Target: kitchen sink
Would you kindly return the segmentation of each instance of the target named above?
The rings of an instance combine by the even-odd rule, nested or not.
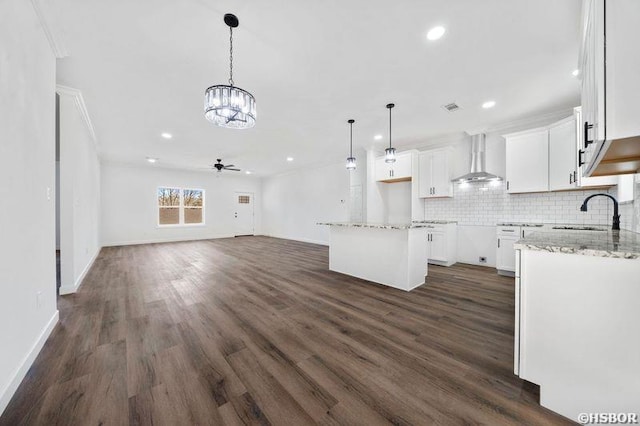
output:
[[[552,229],[557,230],[566,230],[587,231],[605,231],[608,230],[600,227],[584,226],[553,226]]]

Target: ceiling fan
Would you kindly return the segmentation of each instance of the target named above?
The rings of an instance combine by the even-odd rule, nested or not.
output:
[[[216,163],[210,166],[215,169],[218,171],[216,172],[221,172],[223,170],[236,171],[240,171],[240,169],[236,168],[233,164],[227,165],[222,164],[222,160],[221,159],[217,159],[217,163]]]

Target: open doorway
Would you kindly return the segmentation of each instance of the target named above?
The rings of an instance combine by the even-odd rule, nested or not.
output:
[[[235,220],[235,236],[239,236],[254,235],[254,194],[245,192],[236,192],[235,208],[235,212],[234,216]]]
[[[56,248],[56,293],[58,296],[61,284],[61,268],[60,245],[60,99],[59,94],[56,93],[55,98],[55,199],[55,226]]]

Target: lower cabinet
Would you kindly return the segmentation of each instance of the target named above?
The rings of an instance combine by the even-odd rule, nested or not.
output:
[[[450,224],[436,224],[428,226],[427,239],[427,251],[428,263],[444,266],[450,266],[457,262],[457,225],[454,223]]]
[[[516,255],[514,247],[514,243],[519,240],[527,237],[531,233],[541,230],[541,226],[498,226],[497,231],[497,244],[496,267],[499,275],[513,276],[516,271]]]
[[[522,233],[520,227],[499,226],[497,232],[497,243],[496,266],[499,274],[503,275],[514,276],[516,263],[515,254],[514,243],[520,239]]]

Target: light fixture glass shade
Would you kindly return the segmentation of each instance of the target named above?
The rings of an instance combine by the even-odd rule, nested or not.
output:
[[[385,162],[388,163],[394,163],[396,160],[396,152],[395,148],[390,147],[385,149]]]
[[[246,129],[254,126],[256,119],[256,104],[255,99],[252,94],[238,87],[227,85],[216,85],[208,88],[205,93],[204,108],[206,118],[211,122],[222,127],[238,129]]]
[[[346,161],[346,168],[349,170],[355,170],[356,168],[356,158],[354,157],[348,157]]]

